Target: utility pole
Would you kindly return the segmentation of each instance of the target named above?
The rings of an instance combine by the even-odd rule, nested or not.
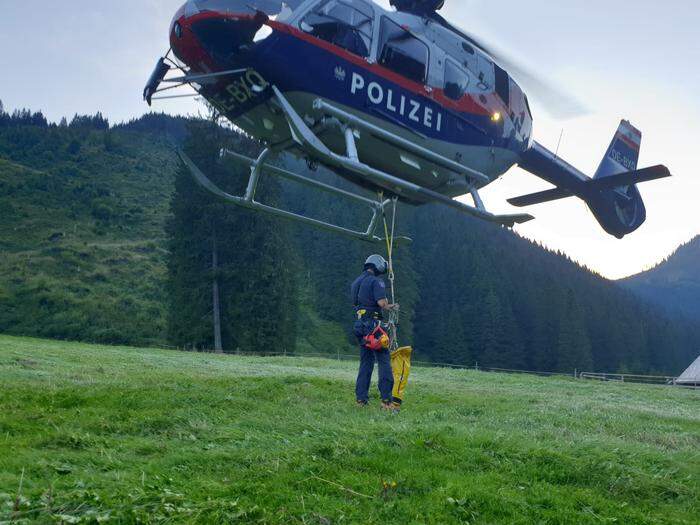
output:
[[[216,353],[223,353],[221,333],[221,323],[220,300],[218,276],[218,252],[216,232],[216,227],[213,223],[212,230],[212,273],[213,281],[212,285],[213,313],[214,339],[214,349]]]

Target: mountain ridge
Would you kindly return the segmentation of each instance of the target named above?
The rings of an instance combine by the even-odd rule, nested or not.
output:
[[[662,307],[672,315],[681,315],[700,320],[700,234],[680,246],[670,255],[654,267],[635,275],[619,280],[620,284],[645,300]]]

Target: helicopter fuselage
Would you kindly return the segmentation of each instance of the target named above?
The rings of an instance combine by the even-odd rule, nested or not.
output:
[[[481,42],[433,12],[443,4],[438,0],[394,0],[400,10],[390,13],[369,0],[188,0],[175,16],[170,31],[171,49],[180,62],[173,64],[186,74],[180,79],[165,78],[171,66],[161,57],[143,92],[148,104],[162,82],[178,82],[192,86],[234,125],[267,145],[259,160],[251,160],[251,192],[268,156],[284,151],[324,165],[353,182],[415,204],[441,202],[467,213],[508,227],[534,218],[528,214],[493,215],[487,211],[477,191],[516,165],[555,186],[551,189],[507,200],[518,208],[577,196],[584,201],[605,231],[619,239],[639,228],[646,219],[646,209],[636,184],[671,176],[663,164],[637,170],[642,133],[623,119],[594,177],[590,177],[532,139],[533,119],[526,94]],[[230,199],[198,174],[198,179],[222,198]],[[466,194],[473,196],[474,207],[453,198]],[[252,192],[236,204],[254,207]],[[513,74],[518,74],[517,65],[510,64]]]
[[[173,52],[192,74],[204,74],[225,71],[239,72],[197,86],[198,91],[230,121],[249,134],[271,145],[289,141],[291,133],[284,116],[273,102],[272,85],[279,89],[310,126],[317,125],[322,116],[313,103],[319,98],[352,115],[479,172],[487,177],[476,185],[483,186],[507,171],[531,145],[532,119],[526,97],[517,84],[481,50],[432,21],[407,13],[385,11],[375,4],[361,0],[307,1],[292,12],[282,12],[274,19],[250,8],[247,0],[195,0],[182,7],[172,22],[170,39]],[[415,157],[369,133],[358,134],[357,151],[363,162],[377,169],[451,197],[468,193],[473,182],[450,170]],[[333,129],[319,130],[319,135],[331,150],[341,153],[345,147],[344,135]]]

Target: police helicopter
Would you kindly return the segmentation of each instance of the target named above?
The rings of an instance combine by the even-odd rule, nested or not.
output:
[[[534,219],[526,213],[499,215],[488,212],[478,192],[516,165],[556,186],[552,189],[509,199],[510,204],[520,207],[574,196],[584,200],[604,230],[619,239],[636,230],[646,219],[646,209],[635,184],[671,175],[663,165],[637,169],[642,133],[623,119],[594,177],[589,177],[532,139],[533,119],[527,97],[517,80],[528,76],[475,37],[455,27],[437,13],[445,0],[390,0],[395,11],[388,11],[369,0],[188,0],[176,13],[170,27],[170,50],[159,61],[143,92],[149,106],[159,92],[189,85],[237,127],[266,145],[257,160],[229,151],[221,151],[250,166],[250,176],[244,196],[230,195],[214,184],[182,151],[179,155],[200,184],[215,195],[231,203],[366,240],[382,239],[375,234],[385,208],[397,199],[414,205],[439,202],[481,219],[509,227]],[[351,229],[264,204],[256,199],[256,190],[262,174],[282,177],[368,205],[373,213],[367,229]],[[379,192],[377,201],[275,166],[273,162],[283,151],[305,159],[312,165],[322,165],[360,186]],[[465,194],[472,196],[473,206],[454,199]]]

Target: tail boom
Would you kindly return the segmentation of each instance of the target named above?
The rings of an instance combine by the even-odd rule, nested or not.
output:
[[[637,166],[641,141],[641,132],[623,119],[594,177],[590,178],[537,142],[521,156],[519,166],[557,187],[552,189],[509,199],[509,203],[516,206],[526,206],[575,196],[584,200],[604,230],[611,235],[621,238],[639,228],[646,221],[646,208],[635,184],[671,176],[669,171],[663,164],[638,170]]]

